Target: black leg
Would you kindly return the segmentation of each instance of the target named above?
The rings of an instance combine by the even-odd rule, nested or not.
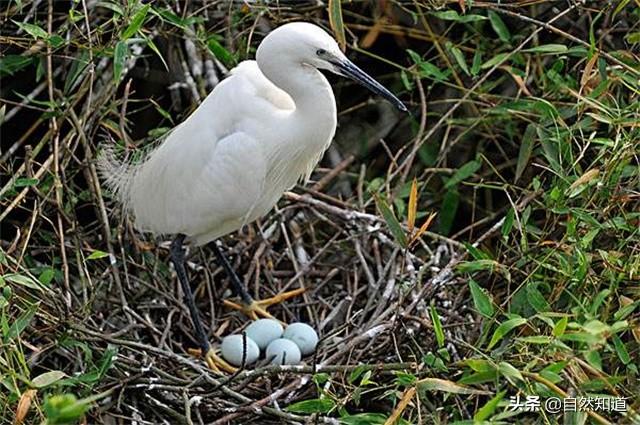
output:
[[[253,304],[253,298],[249,294],[245,286],[241,280],[235,272],[230,264],[217,245],[215,240],[213,244],[213,249],[218,261],[222,266],[225,270],[228,276],[231,280],[232,285],[235,293],[242,298],[243,301],[247,306]]]
[[[185,297],[185,300],[190,312],[202,353],[204,355],[208,353],[210,347],[207,336],[205,332],[197,310],[184,265],[185,255],[183,248],[183,243],[186,236],[182,234],[178,234],[171,244],[170,252],[171,260],[173,263],[179,280]]]

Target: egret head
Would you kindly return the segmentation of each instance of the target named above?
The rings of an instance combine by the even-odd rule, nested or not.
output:
[[[329,34],[319,27],[313,24],[302,22],[284,24],[268,34],[259,47],[257,53],[257,59],[260,64],[262,55],[278,55],[281,60],[285,61],[289,60],[302,65],[329,71],[342,76],[350,78],[377,94],[383,97],[402,111],[407,111],[406,107],[396,96],[350,61],[340,49],[336,41]]]

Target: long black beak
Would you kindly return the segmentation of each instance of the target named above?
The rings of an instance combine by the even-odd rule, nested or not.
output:
[[[370,90],[386,99],[400,110],[406,112],[408,111],[407,107],[393,94],[383,86],[363,71],[350,61],[346,59],[337,59],[331,62],[335,67],[337,73],[344,76],[352,79]]]

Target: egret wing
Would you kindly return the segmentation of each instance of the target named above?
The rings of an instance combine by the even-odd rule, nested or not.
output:
[[[210,143],[196,143],[185,134],[181,134],[181,127],[177,127],[172,135],[185,143],[163,143],[137,171],[129,195],[131,208],[138,228],[155,233],[168,234],[184,233],[203,243],[207,242],[205,234],[210,240],[235,230],[241,226],[251,214],[262,193],[266,172],[266,161],[259,142],[243,132],[236,132]]]

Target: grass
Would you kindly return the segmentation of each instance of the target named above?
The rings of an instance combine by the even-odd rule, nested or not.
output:
[[[152,423],[340,423],[344,424],[465,423],[617,424],[639,423],[640,261],[640,4],[633,0],[571,2],[557,1],[503,2],[444,1],[299,3],[295,6],[222,2],[49,2],[14,0],[3,4],[0,35],[1,212],[0,263],[0,417],[3,423],[100,423],[110,421]],[[323,337],[317,353],[301,368],[264,366],[229,377],[214,374],[186,351],[196,343],[164,242],[139,234],[100,185],[94,163],[101,142],[116,142],[135,154],[184,119],[236,62],[253,57],[257,45],[267,30],[290,20],[311,20],[332,31],[353,59],[408,103],[412,116],[401,115],[351,83],[334,78],[340,122],[336,140],[308,185],[295,187],[268,216],[225,239],[233,261],[254,293],[264,296],[298,285],[310,288],[304,297],[273,310],[284,321],[310,321]],[[188,268],[212,342],[245,326],[246,318],[221,306],[228,284],[207,247],[192,251]],[[626,399],[626,411],[587,409],[574,412],[514,411],[509,402],[538,396],[543,404],[553,397]]]

